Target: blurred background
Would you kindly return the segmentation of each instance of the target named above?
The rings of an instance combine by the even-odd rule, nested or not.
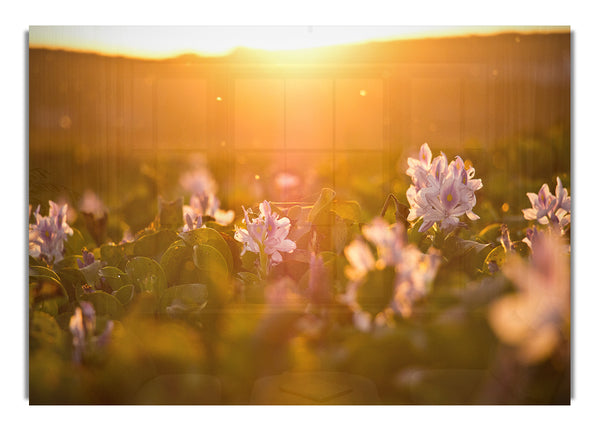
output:
[[[104,45],[78,47],[77,34],[103,35],[108,29],[70,28],[71,47],[55,43],[62,28],[31,27],[30,32],[29,71],[29,203],[34,206],[61,198],[78,207],[87,189],[96,193],[112,213],[127,221],[132,230],[143,229],[155,216],[157,196],[170,200],[184,195],[179,179],[184,172],[204,166],[215,176],[222,208],[237,210],[262,200],[314,202],[322,187],[332,187],[341,199],[358,200],[368,218],[379,212],[389,192],[403,200],[410,180],[405,174],[407,157],[416,155],[425,141],[436,155],[443,150],[450,160],[457,154],[472,163],[483,182],[476,209],[497,220],[521,216],[521,209],[530,206],[524,192],[537,191],[543,182],[553,185],[558,174],[570,188],[571,38],[568,26],[547,29],[517,28],[475,35],[459,28],[443,37],[433,32],[418,35],[303,48],[283,49],[285,38],[269,38],[275,50],[240,47],[215,54],[176,52],[175,57],[158,50],[175,30],[154,28],[157,51],[111,51]],[[122,27],[118,33],[122,44],[135,40],[135,28]]]

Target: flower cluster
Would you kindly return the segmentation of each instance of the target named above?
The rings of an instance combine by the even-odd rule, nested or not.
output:
[[[268,268],[281,262],[282,260],[282,252],[289,253],[293,252],[296,248],[295,242],[287,238],[291,227],[290,220],[286,217],[279,218],[279,214],[273,213],[269,202],[266,200],[259,205],[260,214],[251,220],[249,216],[251,213],[243,207],[244,214],[245,228],[235,227],[235,239],[243,243],[242,255],[247,251],[258,253],[261,260],[261,267],[264,272],[268,271]]]
[[[567,189],[564,188],[559,177],[557,177],[557,184],[555,190],[555,196],[551,193],[547,184],[543,184],[538,193],[526,193],[529,199],[532,207],[527,209],[522,209],[525,220],[536,220],[541,224],[545,225],[550,224],[554,227],[558,227],[564,233],[567,227],[570,223],[571,203],[571,199],[568,195]]]
[[[382,218],[377,218],[369,224],[362,227],[362,236],[376,247],[377,259],[373,254],[368,244],[361,239],[355,239],[345,248],[344,253],[350,265],[346,269],[346,276],[350,281],[345,293],[340,299],[349,306],[354,313],[354,323],[360,330],[367,331],[371,329],[373,318],[370,313],[363,310],[357,300],[357,292],[369,272],[377,269],[382,270],[389,267],[394,268],[395,277],[393,293],[386,308],[376,315],[374,320],[377,327],[389,324],[393,315],[398,314],[406,318],[411,316],[414,303],[426,295],[437,273],[441,260],[438,252],[432,249],[425,255],[417,247],[411,244],[405,244],[403,237],[403,227],[400,223],[390,226]]]
[[[66,216],[68,209],[68,204],[60,206],[53,201],[49,201],[49,216],[42,216],[40,213],[40,207],[39,205],[34,213],[35,219],[35,223],[29,225],[29,254],[35,258],[43,258],[49,263],[53,263],[63,258],[64,242],[68,236],[72,235],[73,231],[66,221]]]
[[[190,204],[183,206],[184,220],[183,232],[188,231],[202,226],[203,222],[203,216],[213,217],[218,224],[225,225],[232,223],[235,215],[233,210],[225,211],[220,209],[220,202],[216,195],[217,186],[215,181],[206,169],[199,169],[192,172],[188,172],[182,175],[180,179],[180,183],[185,190],[191,193]]]
[[[80,364],[87,352],[91,352],[95,348],[100,348],[106,345],[112,332],[114,325],[113,321],[108,321],[104,331],[100,336],[95,336],[96,326],[96,314],[92,304],[85,301],[81,301],[74,314],[70,319],[69,326],[73,339],[73,362]]]
[[[516,347],[519,360],[528,364],[540,362],[550,356],[569,336],[570,308],[570,279],[569,256],[563,237],[551,231],[538,231],[534,228],[528,238],[532,248],[531,259],[527,261],[516,254],[509,254],[501,271],[515,284],[516,293],[504,296],[492,303],[489,312],[489,319],[493,330],[503,342]]]
[[[405,173],[411,177],[413,183],[406,192],[407,199],[410,205],[409,221],[424,218],[418,232],[425,232],[437,222],[442,230],[449,231],[454,229],[460,224],[459,217],[465,215],[472,220],[480,219],[472,210],[476,202],[475,191],[482,189],[482,180],[473,178],[476,170],[472,167],[467,168],[459,155],[449,164],[444,152],[432,160],[432,154],[427,142],[421,146],[418,159],[408,158],[409,167]]]

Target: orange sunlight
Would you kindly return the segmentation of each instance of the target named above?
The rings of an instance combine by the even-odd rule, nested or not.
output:
[[[225,56],[237,47],[253,48],[272,51],[297,49],[388,40],[495,34],[505,32],[533,33],[548,32],[568,32],[570,27],[562,26],[371,26],[191,26],[31,26],[29,32],[29,43],[31,48],[39,47],[98,53],[106,55],[157,59],[173,57],[184,54],[195,54],[207,56]]]

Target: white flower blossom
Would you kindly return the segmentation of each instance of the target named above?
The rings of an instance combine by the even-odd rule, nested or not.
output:
[[[412,313],[413,305],[427,294],[437,272],[441,260],[438,252],[432,249],[425,255],[412,244],[405,244],[402,238],[403,225],[397,224],[390,226],[382,218],[376,218],[370,224],[363,226],[362,233],[367,240],[374,245],[377,252],[377,258],[373,256],[370,247],[365,241],[358,239],[353,240],[344,250],[345,255],[350,265],[346,267],[345,273],[349,281],[344,294],[339,296],[339,300],[348,306],[353,313],[355,326],[362,331],[369,331],[373,325],[380,326],[390,323],[394,313],[408,319]],[[362,308],[358,302],[358,290],[365,281],[369,272],[376,270],[382,270],[389,267],[393,268],[395,273],[393,294],[385,308],[374,317]]]
[[[473,167],[467,169],[462,159],[458,155],[449,165],[446,156],[442,153],[431,161],[431,151],[426,143],[421,146],[419,159],[408,158],[409,167],[406,172],[411,178],[413,183],[408,189],[406,195],[411,208],[407,220],[412,221],[422,218],[423,222],[418,231],[425,232],[437,222],[442,230],[451,231],[460,225],[459,217],[465,215],[472,220],[480,219],[472,210],[476,203],[475,191],[479,190],[482,186],[481,179],[473,179],[475,172]]]
[[[67,224],[66,217],[68,209],[68,204],[60,206],[53,201],[49,201],[49,216],[42,216],[40,213],[40,206],[38,206],[34,214],[36,222],[29,225],[29,254],[35,258],[44,258],[49,263],[53,263],[63,258],[64,249],[64,242],[68,236],[73,235],[73,229]]]
[[[543,184],[538,193],[526,193],[529,199],[532,207],[522,210],[525,220],[534,220],[543,225],[549,225],[554,228],[559,229],[564,234],[570,224],[571,218],[571,199],[568,195],[567,189],[564,188],[559,177],[557,177],[557,185],[555,191],[556,195],[551,194],[548,184]]]
[[[296,248],[296,243],[287,237],[291,228],[290,220],[286,217],[279,218],[279,214],[273,213],[269,202],[266,200],[259,205],[260,212],[259,216],[252,219],[249,216],[249,211],[243,208],[244,214],[245,228],[236,226],[235,239],[243,243],[242,256],[247,250],[268,257],[269,266],[278,264],[282,261],[282,257],[281,253],[292,253]]]
[[[537,363],[549,357],[561,343],[569,339],[570,315],[570,275],[569,254],[565,252],[564,239],[553,231],[534,231],[531,236],[532,253],[529,261],[513,253],[508,255],[502,271],[514,284],[517,289],[516,293],[506,295],[495,301],[489,309],[489,320],[492,328],[501,341],[516,348],[518,358],[526,364]]]
[[[220,209],[220,202],[216,195],[217,187],[217,183],[206,168],[202,168],[194,171],[183,174],[180,179],[180,183],[185,190],[191,193],[190,201],[189,205],[183,205],[183,211],[184,223],[183,232],[193,229],[202,227],[203,217],[208,216],[214,218],[216,223],[223,225],[228,225],[233,222],[235,215],[233,210],[227,211]]]

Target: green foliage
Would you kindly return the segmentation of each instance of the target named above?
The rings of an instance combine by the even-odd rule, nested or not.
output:
[[[479,242],[470,240],[466,240],[450,234],[445,240],[442,246],[442,252],[444,257],[453,264],[474,276],[482,266],[486,257],[493,247],[491,244],[483,244]]]
[[[178,240],[171,244],[161,257],[160,264],[164,271],[168,285],[171,286],[178,284],[192,283],[197,280],[198,276],[192,257],[192,247],[186,245],[183,240]]]
[[[176,229],[181,228],[183,216],[183,198],[179,198],[171,202],[164,201],[160,196],[159,199],[159,213],[158,211],[159,227],[162,229]]]
[[[160,231],[148,233],[142,236],[134,242],[133,253],[136,256],[142,256],[151,258],[159,262],[163,253],[172,243],[178,239],[177,234],[171,230],[160,230]]]
[[[58,308],[68,302],[68,295],[60,280],[60,277],[53,271],[47,268],[39,266],[30,267],[29,284],[29,305],[37,310],[44,311],[54,316],[58,314]]]
[[[97,291],[90,293],[83,293],[80,300],[89,302],[93,305],[97,316],[101,316],[105,315],[111,318],[117,320],[121,319],[124,313],[124,308],[120,301],[114,296],[102,291]]]
[[[87,283],[87,280],[81,270],[69,267],[63,269],[57,270],[60,280],[68,295],[70,301],[76,300],[81,290],[81,287]]]
[[[121,304],[125,306],[131,302],[134,296],[135,288],[133,284],[126,284],[117,289],[111,294],[118,299]]]
[[[106,266],[98,270],[98,275],[103,278],[105,283],[108,284],[113,291],[117,291],[122,287],[131,283],[130,277],[127,273],[123,271],[118,268],[109,266]]]
[[[202,274],[210,279],[219,280],[227,277],[229,272],[227,263],[225,259],[218,249],[208,244],[196,244],[193,248],[193,261],[195,266]]]
[[[231,250],[227,242],[224,238],[222,234],[211,228],[201,228],[181,233],[179,235],[187,245],[193,248],[198,245],[207,245],[212,247],[217,250],[225,262],[228,272],[232,272],[234,265]]]
[[[108,265],[116,267],[124,267],[126,259],[125,245],[114,245],[104,244],[100,246],[100,259]]]
[[[163,314],[171,318],[176,318],[195,321],[207,304],[208,296],[208,290],[205,284],[184,284],[170,287],[164,292],[159,301],[159,313]]]
[[[102,261],[95,261],[95,262],[85,267],[80,269],[80,271],[84,276],[86,280],[87,284],[93,287],[98,283],[100,278],[99,271],[102,266]]]
[[[145,257],[139,256],[133,258],[126,263],[125,271],[138,292],[153,292],[158,298],[162,294],[167,287],[167,282],[165,274],[161,266],[154,260],[146,257]]]
[[[484,261],[482,271],[489,273],[494,271],[490,271],[490,266],[496,270],[503,267],[506,257],[506,253],[503,246],[497,246],[489,252]]]
[[[321,192],[319,197],[315,203],[312,207],[308,215],[308,221],[311,223],[315,223],[321,213],[328,211],[336,195],[334,191],[325,187]]]
[[[357,299],[362,309],[369,312],[374,316],[385,309],[389,305],[393,298],[395,272],[393,267],[387,267],[382,270],[376,270],[369,272],[365,282],[360,284],[357,293]]]
[[[65,244],[65,253],[68,257],[68,255],[80,255],[82,249],[88,245],[81,232],[77,228],[73,228],[73,235],[69,236]]]
[[[129,225],[139,228],[135,241],[119,244],[96,244],[82,225],[66,243],[65,258],[51,264],[29,257],[29,344],[33,402],[109,403],[196,402],[246,403],[259,376],[280,374],[292,370],[328,369],[361,375],[375,383],[384,403],[450,404],[478,403],[495,367],[506,367],[529,378],[528,384],[535,387],[535,399],[545,399],[541,392],[556,383],[565,365],[558,353],[542,364],[526,368],[512,363],[512,353],[499,354],[501,344],[488,325],[488,307],[513,287],[501,272],[507,253],[499,242],[501,224],[508,224],[513,239],[523,237],[526,223],[502,219],[499,210],[478,194],[479,220],[446,236],[435,227],[420,233],[421,220],[411,225],[405,220],[407,208],[394,197],[400,222],[407,226],[405,239],[425,253],[433,246],[443,257],[435,280],[427,286],[427,294],[412,305],[412,316],[395,315],[388,328],[375,326],[366,334],[353,325],[353,310],[339,299],[348,287],[344,249],[360,232],[366,214],[380,214],[373,204],[364,209],[354,200],[343,200],[332,189],[323,188],[314,204],[273,205],[273,211],[291,220],[289,236],[298,246],[292,254],[283,253],[283,262],[272,266],[267,274],[261,272],[259,254],[247,251],[241,256],[242,245],[234,239],[234,226],[222,226],[207,217],[203,228],[181,233],[181,198],[169,203],[159,199],[158,215],[144,225],[135,220]],[[105,346],[94,346],[82,365],[73,364],[73,347],[69,323],[80,301],[90,301],[97,314],[96,338],[111,320],[114,327]],[[357,287],[357,304],[374,317],[393,301],[396,268],[376,266]],[[130,210],[121,207],[123,222],[131,223],[127,215],[144,210],[148,219],[156,208],[155,189],[132,193]],[[93,251],[97,262],[79,269],[83,246]],[[527,259],[531,249],[519,239],[513,243],[516,254]],[[192,377],[200,374],[223,377],[220,387]],[[182,389],[216,391],[210,394],[181,394]],[[321,259],[323,266],[310,267],[313,254]],[[109,233],[121,230],[117,214]],[[142,194],[151,204],[133,205]],[[361,193],[371,193],[372,184],[363,184]],[[508,395],[503,400],[528,399]]]
[[[496,242],[501,234],[500,230],[502,225],[501,223],[492,223],[487,226],[480,231],[477,236],[483,242],[487,242],[489,243]]]
[[[48,348],[57,350],[61,349],[63,334],[55,319],[50,315],[42,311],[33,311],[30,313],[29,332],[29,340],[30,348],[34,350],[42,348]]]

